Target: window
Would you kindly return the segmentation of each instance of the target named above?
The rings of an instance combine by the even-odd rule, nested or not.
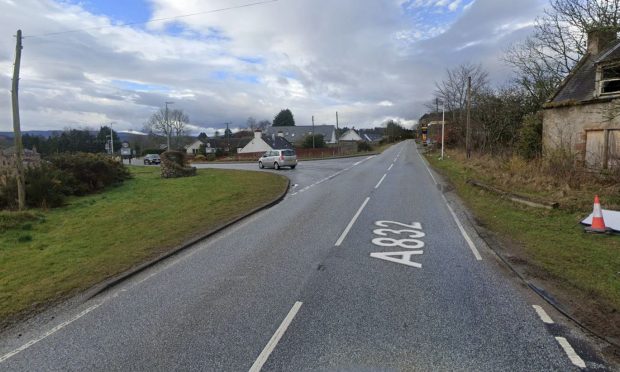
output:
[[[284,150],[283,153],[284,156],[294,156],[295,154],[296,153],[292,150]]]
[[[620,92],[620,65],[602,67],[601,77],[600,92],[602,94],[609,94],[616,93]]]

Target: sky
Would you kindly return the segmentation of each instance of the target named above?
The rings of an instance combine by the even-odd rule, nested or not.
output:
[[[445,77],[446,69],[465,63],[481,63],[490,74],[491,81],[498,86],[510,78],[510,69],[501,59],[506,48],[530,35],[535,20],[547,5],[545,0],[280,0],[239,8],[262,0],[0,0],[0,86],[6,88],[0,98],[0,131],[12,131],[11,98],[10,94],[16,30],[21,29],[24,35],[20,80],[20,111],[23,130],[78,128],[96,128],[113,123],[117,130],[141,130],[148,118],[169,100],[170,108],[181,109],[190,116],[190,131],[195,134],[204,131],[209,135],[230,123],[231,129],[245,128],[248,117],[271,120],[282,109],[291,109],[298,125],[310,125],[313,115],[317,124],[334,124],[337,111],[341,126],[363,128],[377,126],[389,119],[395,119],[410,127],[426,112],[425,104],[432,99],[435,83]]]

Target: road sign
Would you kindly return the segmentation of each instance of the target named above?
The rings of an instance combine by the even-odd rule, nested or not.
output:
[[[121,148],[121,155],[124,156],[131,156],[132,153],[130,148],[126,148],[125,147]]]

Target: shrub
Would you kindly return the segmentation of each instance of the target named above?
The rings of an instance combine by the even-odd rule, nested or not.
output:
[[[78,154],[61,154],[55,156],[50,159],[53,165],[68,175],[67,176],[65,187],[69,189],[69,194],[79,195],[83,195],[100,190],[108,186],[120,183],[129,178],[130,174],[126,167],[121,163],[106,155],[102,154],[76,153]]]
[[[373,149],[371,145],[369,143],[365,142],[358,142],[357,145],[357,151],[359,152],[363,152],[372,151]]]
[[[28,207],[43,208],[51,208],[61,206],[64,202],[65,196],[71,194],[71,190],[64,186],[71,181],[69,176],[52,165],[44,163],[37,167],[30,167],[25,170],[25,180],[26,204]],[[15,177],[9,177],[6,183],[0,189],[0,208],[17,209],[18,205],[17,201],[18,197],[17,188],[17,182]]]
[[[207,153],[206,160],[209,161],[215,161],[216,159],[216,155],[212,153],[208,154]]]
[[[204,155],[197,155],[194,157],[194,161],[206,161],[207,159],[208,158]]]
[[[324,136],[320,134],[315,134],[314,137],[314,148],[322,148],[326,147],[326,145],[324,140]],[[302,147],[305,148],[313,148],[313,136],[311,135],[307,135],[304,139],[302,143]]]
[[[517,144],[517,148],[519,155],[528,160],[541,157],[542,151],[542,113],[533,113],[525,116],[523,120],[523,124],[519,132],[519,138]]]

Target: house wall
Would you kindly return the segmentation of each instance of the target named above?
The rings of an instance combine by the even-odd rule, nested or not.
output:
[[[198,152],[200,148],[200,145],[202,145],[202,143],[201,141],[197,141],[187,147],[186,149],[186,153],[189,154],[194,154]]]
[[[602,102],[583,105],[575,105],[545,109],[543,115],[543,153],[548,156],[552,151],[559,149],[569,150],[577,155],[580,161],[591,167],[601,167],[606,160],[608,164],[613,166],[617,147],[615,139],[619,138],[620,122],[620,99],[609,102]]]
[[[272,149],[266,142],[259,138],[254,138],[243,148],[238,152],[241,153],[253,153],[264,152]]]

